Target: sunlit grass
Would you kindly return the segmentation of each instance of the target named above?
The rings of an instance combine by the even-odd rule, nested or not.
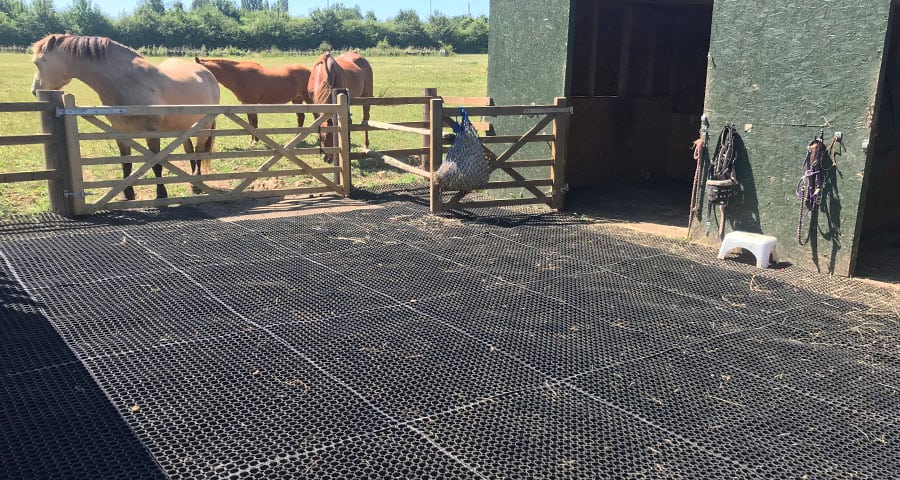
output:
[[[455,55],[449,56],[368,57],[375,74],[375,97],[419,96],[427,86],[437,88],[440,94],[459,96],[482,96],[486,95],[487,55]],[[33,101],[30,90],[34,70],[28,54],[0,53],[0,62],[4,67],[4,75],[0,76],[0,103]],[[0,215],[43,212],[49,208],[46,182],[26,182],[0,185]],[[368,186],[416,181],[417,177],[392,169],[375,160],[366,159],[352,162],[353,183],[358,186]],[[44,169],[43,146],[30,146],[0,146],[0,172],[18,172]],[[41,130],[38,113],[0,113],[0,135],[20,135],[37,133]],[[412,133],[376,131],[369,134],[371,149],[378,150],[421,147],[421,137]],[[371,119],[386,122],[421,121],[422,105],[372,106]],[[212,168],[214,173],[255,170],[266,158],[249,158],[233,160],[214,160]],[[63,89],[73,94],[79,107],[100,105],[97,94],[77,79]],[[305,177],[280,177],[257,181],[251,188],[278,188],[311,185],[318,183]],[[102,157],[119,155],[113,141],[82,142],[81,157]],[[248,135],[216,137],[216,151],[238,151],[252,149]],[[292,114],[260,114],[260,128],[296,127],[296,117]],[[315,56],[241,57],[271,66],[292,63],[311,65]],[[119,165],[85,167],[85,180],[122,178]],[[170,196],[188,196],[188,185],[168,185]],[[235,123],[221,116],[217,121],[217,129],[239,128]],[[238,104],[231,92],[223,87],[221,104]],[[137,187],[139,198],[153,198],[153,187]],[[363,132],[355,132],[351,139],[354,149],[360,149],[363,141]],[[313,167],[326,166],[317,156],[302,158]],[[100,131],[81,119],[78,129],[83,132]],[[353,122],[358,123],[362,113],[360,107],[351,106]],[[316,138],[310,136],[300,146],[313,146]],[[291,168],[283,158],[275,168]],[[273,139],[285,142],[289,137],[285,135],[274,135]],[[222,187],[235,184],[231,181],[212,185]],[[164,57],[149,57],[155,63],[161,62]],[[308,114],[305,121],[307,125],[314,119]],[[178,165],[187,171],[187,165]]]

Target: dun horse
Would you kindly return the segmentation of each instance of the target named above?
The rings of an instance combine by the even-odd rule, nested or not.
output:
[[[296,104],[312,102],[307,88],[310,76],[310,69],[302,65],[287,65],[276,67],[266,67],[255,62],[237,61],[221,58],[201,58],[195,57],[195,61],[209,69],[221,84],[233,92],[238,100],[243,104],[280,104],[290,102]],[[258,117],[256,113],[248,113],[248,121],[254,128],[258,127]],[[302,127],[304,122],[304,113],[297,113],[298,127]],[[258,137],[252,134],[252,143],[257,143]]]
[[[347,52],[335,58],[327,51],[319,57],[313,65],[308,88],[314,104],[328,104],[333,103],[333,89],[349,89],[349,97],[371,97],[373,93],[373,71],[368,61],[357,53]],[[323,147],[333,146],[333,139],[331,133],[321,133],[320,138]],[[369,119],[370,106],[365,104],[362,108],[363,112],[362,124],[366,125]],[[368,131],[366,129],[364,145],[367,149],[369,145]],[[326,155],[325,160],[332,164],[331,156]]]
[[[217,80],[207,69],[197,64],[176,59],[169,59],[156,66],[129,48],[108,38],[52,34],[33,43],[33,62],[37,68],[32,87],[32,93],[39,89],[57,90],[68,84],[73,78],[80,80],[96,91],[103,105],[148,105],[219,104],[220,92]],[[122,132],[162,131],[167,132],[186,130],[202,119],[203,115],[134,116],[112,115],[107,118],[112,126]],[[210,152],[213,146],[213,136],[201,135],[197,139],[197,152]],[[148,148],[155,153],[160,152],[160,138],[147,138]],[[131,146],[117,140],[121,156],[130,156]],[[164,184],[157,184],[157,198],[167,198],[167,191]],[[201,175],[200,162],[191,160],[191,167],[193,175]],[[123,192],[126,200],[133,200],[135,196],[133,187],[127,187]],[[131,175],[132,163],[122,163],[124,177]],[[162,166],[158,164],[152,167],[156,177],[162,177]],[[193,146],[189,138],[184,144],[186,153],[193,153]],[[197,186],[192,186],[194,193],[202,193]],[[208,127],[215,128],[214,120]]]

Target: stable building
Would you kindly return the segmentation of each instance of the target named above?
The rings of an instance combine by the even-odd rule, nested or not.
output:
[[[900,234],[900,29],[895,28],[900,19],[891,0],[764,2],[725,0],[491,0],[488,93],[500,105],[551,103],[554,97],[565,96],[573,107],[568,140],[567,176],[569,201],[626,218],[644,217],[686,228],[697,166],[691,146],[700,136],[702,114],[709,119],[709,134],[701,160],[712,161],[719,133],[727,121],[736,125],[735,170],[739,184],[725,207],[724,232],[742,230],[778,237],[781,261],[842,275],[853,275],[858,261],[877,262],[877,238]],[[809,143],[820,133],[828,149],[816,213],[805,213],[796,193]],[[721,217],[715,208],[709,218],[713,231],[707,236],[707,208],[702,193],[689,232],[690,238],[716,244]],[[516,120],[498,119],[493,126],[499,135]]]

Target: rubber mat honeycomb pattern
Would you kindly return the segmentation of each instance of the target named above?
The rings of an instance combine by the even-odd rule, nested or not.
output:
[[[721,262],[707,249],[543,210],[501,209],[429,215],[421,185],[355,195],[373,208],[277,218],[217,221],[192,208],[102,214],[74,221],[53,217],[6,219],[0,226],[0,476],[12,478],[698,478],[892,478],[900,476],[895,444],[900,436],[900,327],[893,295],[869,286],[786,269],[759,270],[736,262]]]

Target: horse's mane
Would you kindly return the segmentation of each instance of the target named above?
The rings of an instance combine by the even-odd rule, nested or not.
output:
[[[119,47],[131,52],[137,56],[141,56],[127,47],[106,37],[90,36],[78,36],[67,34],[50,34],[39,40],[34,43],[32,49],[35,55],[39,53],[46,53],[55,50],[67,52],[75,56],[98,60],[104,58],[111,47]]]
[[[320,78],[319,84],[315,88],[313,101],[317,104],[328,104],[332,102],[333,90],[333,84],[331,78],[331,73],[328,68],[328,63],[327,61],[331,56],[330,52],[324,52],[316,61],[311,68],[312,76],[320,64],[324,70],[324,74]]]
[[[198,58],[202,62],[211,62],[223,64],[228,64],[232,65],[245,64],[261,65],[257,62],[249,61],[237,60],[222,58]]]

